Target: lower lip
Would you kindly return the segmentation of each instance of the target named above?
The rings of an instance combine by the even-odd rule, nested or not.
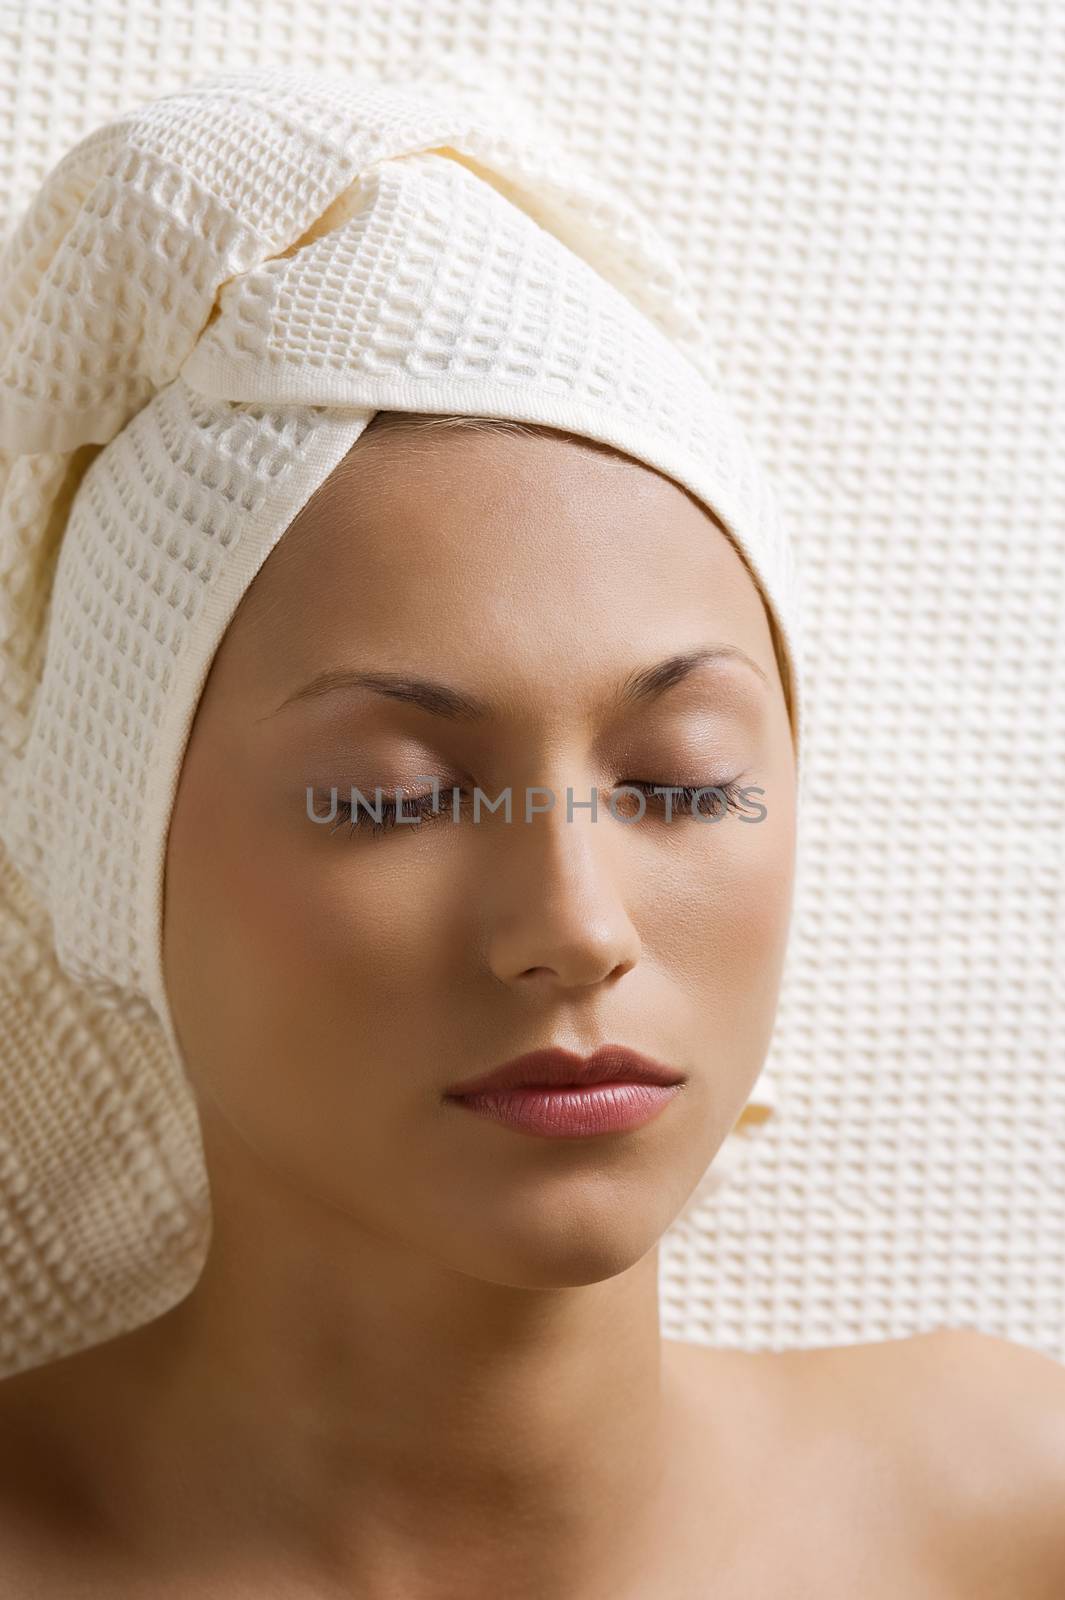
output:
[[[678,1092],[680,1084],[666,1085],[625,1081],[583,1086],[529,1086],[448,1097],[454,1103],[523,1132],[546,1137],[579,1138],[634,1129],[652,1120]]]

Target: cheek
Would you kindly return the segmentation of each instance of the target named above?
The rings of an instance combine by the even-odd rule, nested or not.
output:
[[[410,1014],[411,994],[431,991],[437,974],[446,987],[448,898],[427,903],[425,873],[418,873],[416,840],[349,840],[341,826],[334,835],[305,819],[246,813],[219,797],[210,825],[190,847],[188,881],[195,881],[199,930],[195,958],[212,1026],[228,1052],[254,1053],[261,1058],[308,1060],[315,1053],[327,1061],[343,1045],[353,1055],[374,1044],[375,1034],[391,1036]],[[452,913],[463,902],[451,900]]]
[[[225,1108],[228,1118],[263,1153],[272,1152],[287,1163],[292,1152],[301,1151],[316,1172],[335,1133],[355,1146],[365,1128],[383,1128],[396,1109],[394,1075],[366,1071],[366,1064],[395,1053],[394,1023],[410,1013],[411,973],[425,966],[418,921],[399,916],[382,867],[355,861],[339,834],[308,853],[298,828],[289,836],[215,792],[209,810],[191,804],[176,814],[169,854],[166,938],[168,991],[192,1084]]]
[[[702,1013],[716,1030],[734,1028],[750,1037],[755,1046],[770,1031],[788,939],[794,872],[795,824],[793,791],[782,782],[774,804],[774,786],[765,781],[766,795],[753,796],[745,811],[765,807],[768,815],[756,822],[746,822],[731,813],[714,822],[685,822],[673,869],[657,890],[656,917],[667,932],[654,942],[690,991],[698,997]]]
[[[224,1070],[251,1054],[261,1059],[279,1014],[302,992],[309,1004],[308,977],[314,975],[305,937],[310,918],[299,910],[305,898],[303,885],[260,811],[243,803],[238,782],[211,782],[207,763],[194,755],[186,762],[168,842],[164,935],[164,961],[171,1005],[189,1064]]]

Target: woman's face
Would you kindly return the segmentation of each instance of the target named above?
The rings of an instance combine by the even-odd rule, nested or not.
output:
[[[597,1282],[634,1264],[678,1215],[746,1103],[769,1046],[786,943],[793,881],[795,765],[767,616],[751,577],[723,531],[683,489],[637,462],[571,437],[439,428],[411,443],[385,429],[368,431],[286,534],[249,589],[216,654],[187,748],[168,841],[164,937],[167,996],[202,1115],[220,1113],[256,1155],[301,1189],[340,1208],[373,1234],[484,1280],[532,1287]],[[654,1119],[631,1131],[576,1139],[530,1136],[446,1101],[445,1089],[531,1049],[556,1045],[585,1055],[607,1041],[630,1046],[678,1068],[687,1080]],[[479,718],[454,718],[365,687],[297,696],[318,675],[343,668],[434,680],[486,704]],[[357,828],[311,821],[307,805],[328,816],[331,792],[428,794],[435,776],[443,793],[440,814],[375,833],[365,811]],[[608,798],[619,784],[717,786],[733,780],[759,789],[742,811],[698,820],[649,793],[642,818],[632,797]],[[701,664],[655,693],[626,700],[628,681],[666,658],[720,644],[746,653]],[[526,788],[550,789],[556,805],[525,820]],[[493,801],[509,785],[514,807],[473,814],[474,788]],[[457,822],[449,800],[453,785],[464,791]]]

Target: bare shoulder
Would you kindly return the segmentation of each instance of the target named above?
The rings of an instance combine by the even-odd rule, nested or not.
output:
[[[782,1507],[781,1549],[796,1525],[811,1531],[809,1545],[831,1552],[830,1572],[811,1567],[822,1587],[848,1560],[855,1575],[875,1573],[885,1592],[969,1600],[1062,1600],[1065,1595],[1065,1365],[1023,1346],[972,1330],[942,1329],[933,1332],[860,1344],[759,1352],[724,1367],[711,1350],[691,1351],[683,1359],[708,1392],[727,1390],[742,1396],[737,1466],[757,1488],[763,1534],[772,1506]],[[818,1559],[806,1546],[789,1554],[793,1565]]]
[[[856,1372],[864,1349],[870,1376],[876,1373],[880,1390],[878,1411],[906,1487],[916,1530],[929,1556],[960,1581],[961,1591],[977,1596],[1056,1600],[1065,1594],[1065,1364],[1008,1340],[965,1328],[941,1330],[855,1349],[849,1361]]]
[[[1061,1575],[1065,1578],[1065,1363],[1010,1340],[967,1329],[941,1330],[909,1340],[911,1366],[919,1374],[928,1405],[927,1438],[933,1463],[937,1451],[950,1450],[957,1464],[951,1481],[963,1500],[989,1512],[996,1510],[1037,1534],[1042,1526],[1057,1541]]]

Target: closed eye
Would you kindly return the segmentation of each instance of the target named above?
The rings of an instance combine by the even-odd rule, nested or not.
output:
[[[738,778],[725,782],[688,785],[651,780],[625,779],[617,785],[622,815],[627,817],[633,804],[633,789],[646,798],[645,813],[653,806],[664,820],[694,820],[698,814],[706,821],[720,814],[722,801],[727,812],[739,812],[747,800]],[[350,836],[357,832],[369,832],[373,838],[397,827],[413,826],[448,814],[455,821],[462,802],[442,801],[443,790],[434,796],[433,792],[402,796],[403,822],[398,822],[399,808],[396,802],[382,799],[371,808],[361,803],[354,807],[350,800],[336,800],[332,833],[345,824]],[[331,817],[314,819],[320,822],[333,821]],[[466,792],[451,790],[452,796]]]

